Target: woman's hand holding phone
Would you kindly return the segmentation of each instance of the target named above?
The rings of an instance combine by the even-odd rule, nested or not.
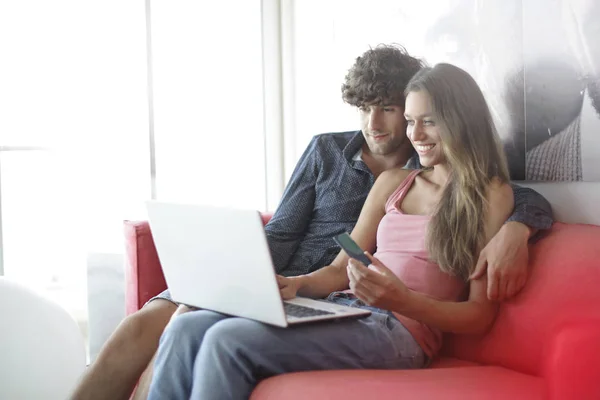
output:
[[[401,280],[380,261],[367,252],[364,253],[370,261],[369,265],[373,268],[368,268],[365,264],[352,258],[348,261],[347,272],[350,283],[350,288],[354,294],[366,304],[388,310],[393,310],[407,301],[410,294],[408,289]]]

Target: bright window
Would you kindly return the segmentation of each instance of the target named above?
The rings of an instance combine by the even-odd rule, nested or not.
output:
[[[143,2],[112,0],[97,1],[85,0],[21,0],[0,2],[0,135],[0,195],[2,214],[4,273],[57,301],[77,318],[83,330],[87,331],[87,259],[91,253],[123,253],[122,222],[124,218],[144,217],[143,201],[150,196],[145,9]],[[44,150],[18,150],[19,146],[41,146]]]
[[[158,199],[260,209],[265,209],[265,154],[264,150],[261,29],[261,2],[257,0],[212,1],[208,2],[193,0],[154,0],[151,4],[151,17],[154,117],[154,128],[156,143],[156,185]]]

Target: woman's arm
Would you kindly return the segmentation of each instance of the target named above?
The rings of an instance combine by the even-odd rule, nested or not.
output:
[[[458,302],[436,300],[417,292],[409,291],[409,295],[403,304],[398,304],[396,312],[424,323],[436,327],[442,331],[463,334],[481,334],[486,332],[492,325],[495,319],[497,310],[497,303],[489,300],[487,296],[487,276],[470,282],[469,295],[468,301]]]
[[[355,295],[367,304],[384,309],[394,311],[405,316],[435,327],[445,332],[469,334],[476,334],[485,332],[492,324],[495,318],[497,306],[486,297],[487,277],[471,281],[469,299],[462,302],[437,300],[423,294],[410,290],[388,269],[377,259],[368,254],[377,271],[368,268],[358,261],[349,260],[348,274],[350,278],[350,285]]]
[[[442,331],[467,334],[475,334],[482,333],[490,328],[495,318],[497,308],[496,304],[487,298],[487,276],[470,282],[470,291],[468,300],[463,302],[444,301],[436,300],[425,295],[408,289],[394,274],[376,259],[371,257],[372,263],[379,272],[369,269],[360,263],[350,259],[348,273],[351,278],[351,286],[357,296],[369,304],[397,312],[408,317],[438,328]],[[511,187],[506,184],[492,183],[487,197],[489,202],[486,225],[486,239],[489,240],[500,228],[513,209],[513,196]]]
[[[364,204],[357,222],[352,232],[351,236],[360,247],[371,252],[375,250],[377,230],[379,223],[385,214],[385,205],[389,197],[393,192],[408,175],[411,171],[402,169],[392,169],[382,173],[375,182]],[[349,282],[346,270],[349,258],[343,250],[338,255],[330,265],[309,274],[290,278],[278,277],[280,288],[284,299],[291,298],[297,294],[307,297],[322,298],[334,291],[349,289]]]

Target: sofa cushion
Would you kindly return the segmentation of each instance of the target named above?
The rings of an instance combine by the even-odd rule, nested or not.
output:
[[[600,227],[591,225],[555,223],[546,236],[530,248],[530,275],[527,283],[522,292],[512,299],[502,303],[495,324],[486,336],[449,336],[446,341],[444,352],[450,356],[487,365],[492,364],[539,376],[542,371],[544,351],[548,346],[550,341],[556,334],[557,327],[581,316],[592,318],[600,315]]]
[[[477,366],[481,365],[470,361],[462,360],[457,358],[445,357],[437,357],[431,364],[428,368],[443,368],[462,367]]]
[[[339,399],[350,400],[362,400],[372,398],[380,400],[394,399],[445,400],[501,400],[512,399],[534,400],[543,398],[543,379],[512,371],[499,367],[465,367],[463,368],[447,368],[420,370],[366,370],[307,372],[281,375],[262,381],[252,393],[251,400]]]

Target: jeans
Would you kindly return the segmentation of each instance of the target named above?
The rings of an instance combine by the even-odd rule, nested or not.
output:
[[[347,319],[325,322],[303,324],[286,328],[279,328],[248,319],[232,317],[206,310],[193,311],[176,317],[167,327],[161,338],[154,369],[154,376],[150,386],[148,399],[174,400],[183,399],[247,399],[260,380],[279,374],[291,372],[342,369],[401,369],[422,368],[427,363],[427,357],[412,336],[396,318],[388,311],[365,306],[360,300],[343,293],[334,293],[326,300],[356,307],[369,308],[372,312],[371,316],[359,319]]]

